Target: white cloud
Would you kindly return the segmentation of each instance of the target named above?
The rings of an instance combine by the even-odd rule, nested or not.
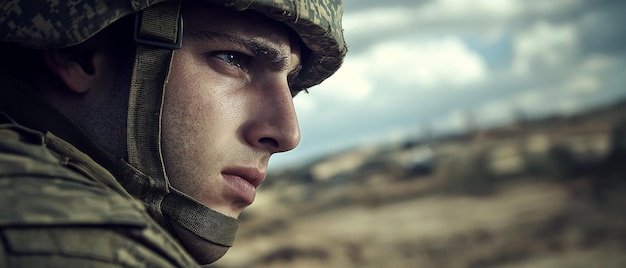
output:
[[[486,65],[480,55],[467,48],[462,41],[456,38],[449,37],[441,39],[419,40],[397,40],[381,43],[371,49],[369,53],[361,57],[362,64],[369,64],[373,67],[368,70],[368,76],[384,81],[402,85],[413,85],[417,87],[433,87],[445,85],[457,85],[481,81],[486,75]]]
[[[572,94],[581,93],[591,93],[600,90],[601,86],[601,82],[598,77],[591,75],[584,74],[580,76],[576,76],[572,77],[572,79],[564,81],[562,87],[564,91],[571,91]]]
[[[447,37],[445,38],[420,40],[416,39],[398,39],[381,42],[364,53],[347,57],[344,64],[336,74],[314,89],[317,93],[347,100],[360,101],[367,99],[372,93],[376,86],[384,88],[386,92],[395,90],[391,85],[413,86],[419,88],[466,84],[480,81],[486,77],[487,71],[486,63],[480,55],[466,47],[464,43],[458,38]]]
[[[574,114],[582,109],[582,101],[579,99],[568,97],[560,99],[557,103],[558,107],[557,106],[558,111],[562,114],[568,115],[569,114]]]
[[[422,3],[408,4],[403,6],[391,4],[383,7],[379,6],[354,12],[346,10],[343,21],[346,37],[373,37],[381,35],[385,36],[396,31],[408,31],[426,33],[438,32],[457,33],[471,33],[478,37],[492,41],[524,24],[523,22],[533,18],[550,18],[557,14],[566,12],[580,6],[586,0],[552,0],[548,1],[502,0],[435,0]]]
[[[453,110],[442,118],[440,119],[433,120],[433,127],[436,131],[441,133],[458,132],[464,130],[466,130],[469,126],[470,117],[472,116],[470,112],[466,110]]]
[[[521,93],[516,96],[514,96],[515,100],[515,105],[518,105],[522,109],[526,111],[537,111],[545,108],[545,101],[547,100],[551,101],[551,98],[545,94],[549,91],[546,89],[531,89]]]
[[[566,75],[552,82],[545,83],[539,88],[528,89],[515,96],[511,105],[515,105],[526,111],[531,111],[547,113],[563,113],[567,114],[577,111],[584,106],[585,99],[601,90],[605,87],[601,77],[602,73],[614,67],[617,61],[604,56],[588,56],[584,61],[561,67],[567,70]]]
[[[562,67],[571,62],[578,52],[577,32],[573,25],[554,25],[545,21],[541,21],[534,24],[529,30],[519,33],[515,38],[513,47],[514,53],[513,72],[519,75],[526,75],[533,71],[541,71],[546,69]]]
[[[319,87],[315,88],[316,93],[331,98],[339,98],[343,100],[356,102],[366,100],[371,94],[374,87],[374,81],[368,77],[368,73],[373,67],[359,58],[347,57],[342,67],[331,77],[325,81]]]
[[[517,99],[513,99],[515,105],[522,108],[523,113],[534,115],[559,114],[570,114],[577,111],[581,108],[581,102],[583,102],[579,95],[567,95],[559,94],[558,90],[545,88],[541,89],[536,89],[521,93]]]
[[[299,116],[303,120],[329,120],[338,121],[348,117],[397,110],[398,101],[406,105],[407,100],[414,100],[420,91],[428,91],[432,93],[433,89],[448,91],[459,89],[484,80],[488,75],[486,64],[481,56],[470,49],[458,38],[445,37],[437,39],[420,40],[419,38],[387,40],[380,43],[363,53],[348,56],[344,64],[336,74],[311,90],[311,94],[303,94],[294,99]]]
[[[520,1],[510,0],[440,0],[431,2],[428,4],[421,10],[420,15],[431,19],[444,18],[457,20],[458,19],[464,19],[484,16],[486,15],[491,17],[506,18],[514,16],[522,10]]]
[[[356,13],[346,13],[343,19],[342,24],[345,30],[345,34],[354,36],[359,35],[368,35],[373,33],[405,26],[410,24],[414,19],[414,15],[411,8],[406,8],[392,7],[394,8],[376,9],[369,9]]]
[[[616,63],[614,59],[599,55],[594,55],[587,58],[578,65],[573,68],[572,73],[567,79],[565,79],[560,87],[561,94],[590,94],[599,91],[605,86],[601,78],[601,74],[606,72],[614,67]]]
[[[528,115],[563,114],[570,114],[578,111],[582,108],[587,94],[591,94],[600,87],[597,77],[585,76],[583,77],[575,77],[561,81],[556,81],[554,85],[547,84],[540,88],[529,89],[516,94],[501,98],[490,100],[478,106],[477,111],[477,119],[479,123],[496,124],[512,122],[518,111]]]
[[[293,99],[296,110],[298,114],[303,113],[305,113],[313,111],[317,108],[316,104],[315,99],[310,97],[304,93],[300,93],[298,96]]]
[[[514,103],[509,99],[505,99],[503,100],[500,99],[496,100],[489,101],[480,107],[477,112],[476,115],[478,122],[477,123],[482,126],[486,124],[490,125],[493,124],[499,124],[511,122],[515,118],[513,118],[518,109]]]
[[[455,31],[459,28],[473,28],[482,33],[488,32],[490,37],[501,33],[503,23],[517,17],[522,11],[520,2],[512,0],[495,1],[491,0],[440,0],[429,2],[423,5],[391,6],[382,8],[378,7],[355,12],[346,12],[343,19],[343,26],[345,30],[346,37],[370,37],[404,29],[410,29],[415,32],[427,32],[438,29],[448,29],[445,31]]]
[[[567,8],[579,5],[583,3],[583,0],[562,0],[540,1],[536,1],[518,0],[524,5],[525,13],[536,14],[550,15],[561,11]]]

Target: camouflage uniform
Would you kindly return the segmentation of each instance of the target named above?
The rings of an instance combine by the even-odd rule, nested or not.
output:
[[[196,267],[195,262],[176,241],[147,214],[142,203],[133,199],[119,184],[111,174],[72,146],[50,133],[45,135],[22,127],[4,124],[0,129],[0,234],[3,241],[0,245],[0,266],[7,267]]]
[[[194,267],[199,266],[174,237],[165,218],[171,219],[198,236],[219,245],[232,246],[237,221],[218,213],[172,188],[164,172],[159,135],[163,92],[173,49],[182,32],[177,27],[180,3],[175,0],[62,1],[42,0],[9,0],[0,3],[0,43],[16,45],[30,49],[58,48],[79,44],[120,18],[132,14],[139,14],[136,27],[137,54],[134,65],[129,97],[127,149],[130,155],[125,159],[113,158],[47,101],[43,100],[27,81],[7,71],[7,66],[0,61],[0,267]],[[237,10],[255,10],[284,23],[298,33],[305,46],[302,71],[295,80],[292,90],[297,91],[316,85],[334,73],[342,63],[346,50],[341,27],[341,4],[339,0],[308,1],[304,0],[243,0],[237,1],[203,0],[211,3],[225,5]]]
[[[44,102],[31,95],[30,101],[19,105],[21,112],[6,103],[29,95],[29,89],[15,82],[0,68],[1,81],[14,87],[8,91],[5,86],[0,92],[0,176],[0,267],[194,267],[198,266],[174,238],[147,213],[143,203],[132,197],[108,170],[98,164],[89,156],[51,132],[44,133],[15,124],[11,115],[29,110],[34,115],[48,115],[47,119],[54,118],[58,113]],[[62,128],[78,132],[77,127],[60,117],[55,120],[47,120],[57,126],[50,126],[52,130]]]

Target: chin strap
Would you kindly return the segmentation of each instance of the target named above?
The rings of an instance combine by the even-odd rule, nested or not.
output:
[[[216,244],[229,247],[233,245],[238,227],[238,220],[224,215],[207,207],[185,194],[171,187],[169,192],[165,197],[162,203],[162,211],[173,220],[180,224],[184,228],[203,238]]]
[[[136,54],[131,82],[127,124],[127,146],[129,163],[141,173],[147,176],[148,180],[127,179],[125,186],[134,195],[144,201],[150,213],[163,226],[165,222],[160,212],[160,204],[168,189],[161,152],[161,116],[164,94],[164,89],[170,69],[173,52],[172,45],[181,43],[182,30],[180,21],[180,1],[168,1],[147,8],[136,15],[135,32],[135,39],[137,43]]]
[[[163,226],[168,226],[164,214],[198,236],[214,243],[226,246],[232,246],[238,226],[238,220],[224,215],[209,208],[170,186],[165,171],[161,149],[161,117],[165,86],[171,65],[173,51],[182,47],[182,18],[180,14],[180,0],[156,4],[137,14],[135,26],[136,55],[131,83],[127,127],[127,136],[128,162],[136,169],[135,176],[118,179],[133,196],[143,201],[152,217]]]

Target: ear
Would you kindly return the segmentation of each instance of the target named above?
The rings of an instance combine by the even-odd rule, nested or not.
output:
[[[77,53],[77,55],[71,56],[72,53],[68,53],[65,49],[49,49],[43,51],[43,59],[48,69],[62,81],[70,91],[80,94],[85,93],[94,87],[96,82],[96,76],[94,70],[93,53]]]

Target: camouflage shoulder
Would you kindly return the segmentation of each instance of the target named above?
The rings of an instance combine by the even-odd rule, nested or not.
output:
[[[59,164],[59,159],[42,145],[43,133],[17,131],[0,127],[0,240],[4,241],[4,250],[0,251],[0,255],[5,254],[0,262],[1,267],[197,267],[196,263],[172,236],[155,222],[147,213],[142,203],[107,186]]]
[[[66,177],[69,179],[84,180],[84,178],[75,172],[61,165],[59,159],[46,147],[44,134],[30,129],[15,125],[6,125],[0,125],[0,177],[5,176],[10,176],[22,174],[30,174],[42,176],[48,176]]]
[[[200,267],[183,251],[175,251],[167,244],[155,244],[157,236],[152,238],[148,232],[133,232],[132,229],[120,227],[116,228],[102,228],[98,226],[85,225],[87,226],[51,226],[44,228],[35,226],[18,228],[0,228],[0,238],[3,242],[0,246],[0,267],[131,267]]]
[[[122,197],[116,192],[91,186],[60,178],[25,175],[0,178],[0,239],[4,241],[7,267],[197,267],[195,261],[169,233],[158,225],[144,210],[140,202]]]
[[[80,173],[60,164],[60,160],[48,150],[43,142],[43,134],[22,129],[18,130],[14,128],[0,128],[0,225],[23,224],[85,224],[112,223],[136,225],[143,228],[146,218],[141,202],[119,194],[105,185],[85,177]]]
[[[25,175],[0,178],[0,240],[4,241],[4,250],[6,265],[0,264],[0,267],[197,267],[195,261],[169,233],[158,225],[145,211],[140,202],[126,198],[113,191],[83,184],[77,181],[51,176]]]

